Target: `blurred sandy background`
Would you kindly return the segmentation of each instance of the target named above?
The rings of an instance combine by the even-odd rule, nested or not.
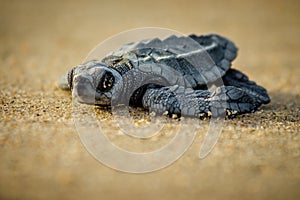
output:
[[[276,1],[242,1],[236,0],[220,1],[122,1],[16,1],[0,0],[0,7],[0,168],[0,199],[196,199],[298,199],[300,195],[300,138],[299,134],[300,52],[300,2],[296,0]],[[220,139],[212,153],[205,160],[199,160],[197,154],[203,137],[200,133],[191,148],[175,163],[169,167],[157,172],[140,175],[135,175],[118,172],[106,167],[99,163],[85,150],[74,128],[70,94],[59,90],[55,86],[55,81],[71,66],[81,63],[91,49],[100,42],[112,35],[128,29],[146,26],[156,26],[174,29],[185,34],[194,33],[198,34],[214,32],[230,37],[240,48],[239,55],[234,65],[248,75],[253,80],[267,88],[272,99],[272,103],[265,106],[258,112],[227,121]],[[103,117],[110,121],[110,114],[103,111]],[[113,137],[117,141],[124,141],[121,135]],[[129,140],[122,145],[132,146]],[[160,138],[150,144],[155,145]],[[111,135],[115,134],[113,128]]]

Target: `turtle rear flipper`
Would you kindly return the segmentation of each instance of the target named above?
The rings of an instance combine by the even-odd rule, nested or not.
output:
[[[200,44],[202,48],[204,48],[217,66],[218,67],[222,68],[223,71],[227,71],[231,66],[231,62],[235,59],[237,55],[238,49],[234,43],[230,40],[226,38],[219,35],[213,34],[211,34],[207,35],[200,36],[194,35],[188,36]]]
[[[270,98],[267,93],[266,89],[258,85],[253,81],[249,80],[247,76],[241,72],[235,69],[229,69],[225,75],[224,74],[223,81],[225,86],[234,86],[241,89],[247,93],[248,93],[248,95],[252,96],[263,104],[266,104],[270,102]]]

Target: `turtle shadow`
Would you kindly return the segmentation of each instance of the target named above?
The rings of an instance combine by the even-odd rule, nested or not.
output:
[[[265,110],[271,110],[275,111],[290,110],[299,109],[300,107],[300,103],[299,105],[300,99],[300,95],[296,94],[292,94],[283,92],[271,92],[270,94],[271,102],[269,105],[265,105]]]
[[[300,99],[300,95],[283,92],[271,92],[270,95],[271,101],[269,104],[261,106],[261,110],[263,111],[260,115],[265,113],[267,117],[267,119],[272,121],[275,122],[281,122],[285,121],[296,122],[300,121],[300,103],[299,105]]]

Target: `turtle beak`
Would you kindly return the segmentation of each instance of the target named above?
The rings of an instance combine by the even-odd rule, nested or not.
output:
[[[90,104],[94,105],[95,103],[95,98],[96,92],[94,87],[93,86],[93,80],[91,76],[87,75],[78,75],[74,77],[73,84],[72,96],[74,100],[80,103]]]
[[[73,83],[72,96],[73,100],[78,101],[76,102],[92,105],[106,106],[110,105],[110,100],[111,94],[109,93],[106,94],[98,93],[93,85],[93,81],[92,76],[88,75],[78,75],[74,77]]]

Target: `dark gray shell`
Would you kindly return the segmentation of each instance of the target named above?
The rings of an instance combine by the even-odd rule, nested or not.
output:
[[[156,63],[165,65],[174,69],[187,79],[194,89],[199,88],[224,76],[230,67],[232,61],[237,57],[237,47],[229,40],[218,35],[209,35],[201,36],[191,35],[188,37],[178,37],[174,35],[162,40],[157,38],[149,40],[145,40],[124,45],[119,49],[101,61],[107,64],[107,65],[117,69],[121,74],[132,68],[138,67],[143,64],[147,64]],[[118,68],[118,62],[123,62]]]

